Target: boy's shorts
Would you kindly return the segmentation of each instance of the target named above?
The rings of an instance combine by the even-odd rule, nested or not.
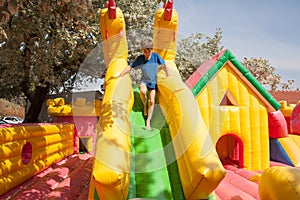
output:
[[[157,89],[157,84],[155,83],[156,84],[152,83],[148,83],[144,81],[141,81],[141,85],[142,84],[146,85],[147,89],[150,90],[156,90],[157,91],[158,87]]]

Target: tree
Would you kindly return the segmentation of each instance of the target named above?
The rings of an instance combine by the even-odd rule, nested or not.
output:
[[[270,87],[271,90],[275,90],[279,88],[281,85],[281,89],[290,89],[291,86],[294,82],[294,80],[288,80],[288,82],[287,83],[281,82],[281,77],[279,74],[275,73],[275,68],[271,66],[270,62],[268,60],[258,57],[260,58],[249,58],[251,59],[246,58],[241,62],[261,84],[267,87]]]
[[[25,96],[31,105],[26,115],[25,122],[36,122],[44,99],[50,91],[61,89],[66,90],[72,89],[72,84],[76,76],[78,69],[88,53],[98,44],[99,38],[99,24],[98,7],[100,6],[92,1],[73,0],[72,2],[68,0],[61,0],[53,1],[49,0],[37,1],[24,1],[19,4],[19,11],[17,15],[12,16],[8,22],[2,25],[7,37],[5,43],[2,43],[0,54],[0,68],[2,73],[0,76],[0,97]]]
[[[222,36],[222,31],[218,28],[215,33],[213,37],[210,37],[204,34],[199,33],[193,34],[185,38],[181,39],[178,43],[177,53],[176,60],[176,64],[181,75],[184,81],[190,77],[193,73],[200,65],[200,64],[209,59],[223,49],[223,46],[219,46],[221,42]]]
[[[1,23],[6,36],[6,41],[0,45],[0,69],[2,73],[0,76],[0,97],[4,97],[9,98],[17,96],[25,96],[31,105],[27,111],[25,121],[28,122],[36,122],[44,99],[49,92],[59,92],[72,90],[75,82],[79,76],[84,76],[78,70],[88,54],[95,48],[97,48],[100,41],[99,24],[99,9],[105,7],[105,1],[59,0],[54,1],[48,0],[25,0],[19,1],[18,8],[18,14],[6,16],[5,23]],[[122,7],[128,29],[134,29],[133,27],[143,28],[149,31],[154,13],[158,6],[157,2],[152,2],[145,0],[140,0],[139,3],[130,4],[125,0],[121,0],[117,2],[119,7]],[[101,76],[99,72],[86,70],[87,74],[79,80],[84,81],[94,81]],[[130,58],[132,59],[136,50],[134,42],[130,45]],[[0,8],[8,9],[7,3],[12,1],[1,0],[0,3]],[[100,64],[96,62],[86,61],[87,65]]]

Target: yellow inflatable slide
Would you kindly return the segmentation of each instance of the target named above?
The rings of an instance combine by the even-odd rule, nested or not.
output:
[[[166,62],[170,73],[169,77],[164,76],[163,72],[158,73],[158,101],[167,122],[171,136],[177,162],[181,185],[186,199],[208,199],[225,175],[225,171],[219,159],[209,134],[208,130],[203,121],[196,101],[191,91],[183,82],[175,64],[178,17],[176,11],[172,6],[167,9],[162,8],[158,10],[155,17],[153,38],[154,42],[154,51],[160,54]],[[125,31],[125,24],[121,10],[115,7],[114,1],[110,1],[107,8],[101,10],[100,22],[103,45],[103,50],[105,61],[108,66],[105,81],[106,88],[103,101],[100,119],[100,125],[101,129],[97,136],[95,156],[89,194],[89,199],[99,199],[116,200],[127,199],[130,181],[130,158],[130,130],[134,125],[130,122],[129,117],[133,104],[133,94],[130,77],[127,75],[120,79],[111,78],[116,74],[120,74],[127,65],[127,47]],[[139,196],[139,198],[147,198],[162,199],[156,196],[152,197],[148,197]]]

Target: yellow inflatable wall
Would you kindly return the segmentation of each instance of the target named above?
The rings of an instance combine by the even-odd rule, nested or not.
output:
[[[51,165],[69,155],[73,154],[73,136],[74,128],[73,124],[38,124],[32,125],[28,125],[5,127],[0,128],[0,191],[0,195],[12,188],[27,180]]]
[[[282,105],[281,106],[280,110],[284,116],[286,120],[288,132],[289,134],[291,133],[290,120],[291,116],[293,111],[296,106],[297,105],[293,104],[287,105],[287,101],[280,101],[278,102]]]
[[[287,105],[287,101],[279,101],[279,102],[281,105],[280,111],[282,112],[285,117],[290,117],[293,111],[296,106],[297,105],[293,104]]]
[[[71,104],[66,104],[64,98],[62,98],[48,99],[46,102],[48,115],[55,116],[100,116],[101,101],[98,99],[96,99],[92,102],[87,102],[85,98],[79,97],[80,98],[76,98],[75,102]]]

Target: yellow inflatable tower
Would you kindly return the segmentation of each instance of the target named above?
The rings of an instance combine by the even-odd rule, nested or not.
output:
[[[186,199],[206,199],[213,192],[225,175],[225,171],[219,159],[207,129],[201,116],[198,105],[190,89],[183,82],[174,62],[176,54],[176,47],[178,20],[178,16],[176,10],[172,7],[173,1],[168,1],[164,8],[158,10],[155,17],[154,26],[154,50],[161,55],[166,62],[170,76],[166,78],[160,75],[158,79],[159,97],[159,103],[163,108],[167,123],[169,126],[177,160],[181,182]]]
[[[97,136],[94,163],[91,180],[89,194],[89,199],[121,200],[127,198],[129,184],[130,150],[130,144],[129,113],[131,109],[133,101],[133,93],[131,85],[131,80],[128,74],[121,79],[117,79],[111,78],[116,74],[120,74],[127,66],[127,47],[125,31],[125,24],[122,12],[119,8],[116,8],[114,1],[110,1],[107,8],[101,10],[100,20],[104,58],[107,68],[105,80],[106,90],[103,98],[101,110],[100,125],[101,129]]]

